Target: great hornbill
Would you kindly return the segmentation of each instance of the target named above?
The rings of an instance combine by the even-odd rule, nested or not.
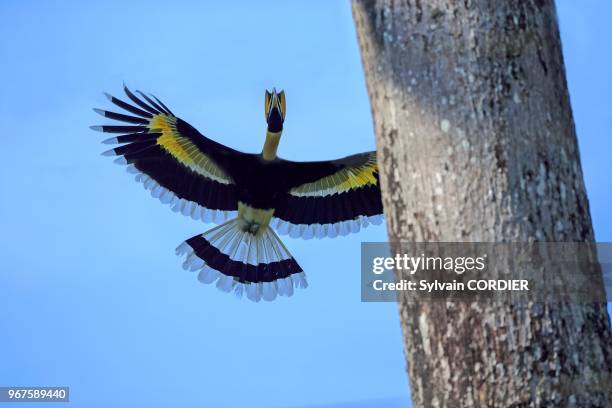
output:
[[[220,224],[211,230],[186,240],[176,250],[177,254],[186,256],[183,268],[199,272],[198,279],[204,283],[214,283],[225,292],[234,291],[239,298],[245,292],[250,300],[273,300],[277,295],[292,296],[294,287],[307,287],[304,272],[272,229],[295,238],[333,237],[359,231],[361,227],[382,222],[382,207],[375,150],[331,161],[295,162],[278,158],[276,154],[282,132],[286,111],[285,92],[265,91],[266,140],[261,153],[255,154],[240,152],[207,138],[186,122],[176,116],[157,97],[137,91],[138,97],[124,85],[125,93],[133,105],[105,93],[111,102],[132,115],[94,109],[101,116],[128,124],[92,126],[94,130],[121,135],[106,139],[102,143],[122,145],[102,153],[108,156],[120,156],[115,162],[126,166],[154,197],[186,216]]]

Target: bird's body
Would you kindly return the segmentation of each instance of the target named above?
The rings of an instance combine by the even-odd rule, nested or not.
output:
[[[125,88],[126,94],[137,106],[109,96],[111,102],[137,116],[98,110],[103,116],[132,124],[124,126],[95,126],[96,130],[123,134],[104,142],[124,144],[104,154],[122,156],[117,161],[127,166],[153,195],[182,213],[196,219],[221,223],[218,227],[187,240],[176,250],[186,256],[185,268],[200,271],[199,279],[206,283],[216,282],[221,289],[247,295],[251,300],[272,299],[278,294],[291,296],[294,287],[307,286],[303,272],[273,230],[304,238],[344,235],[379,220],[382,213],[375,152],[363,153],[332,161],[296,162],[277,158],[276,151],[281,137],[285,113],[284,93],[266,92],[266,117],[268,127],[262,152],[257,154],[240,152],[205,137],[185,121],[177,117],[156,98],[152,99],[141,93],[142,100]]]

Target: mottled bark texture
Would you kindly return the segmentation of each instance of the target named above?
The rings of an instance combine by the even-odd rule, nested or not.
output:
[[[353,10],[376,132],[383,198],[390,241],[470,241],[475,242],[590,241],[594,239],[567,88],[555,8],[553,0],[353,0]],[[414,406],[482,407],[539,406],[611,406],[612,338],[605,304],[554,303],[546,304],[411,302],[401,296],[399,307]]]

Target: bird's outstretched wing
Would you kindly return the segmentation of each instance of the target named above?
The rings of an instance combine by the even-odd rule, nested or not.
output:
[[[149,96],[137,91],[140,98],[124,86],[124,91],[133,104],[106,94],[112,103],[130,113],[130,115],[97,109],[93,110],[107,118],[125,123],[120,125],[92,126],[92,129],[118,135],[102,142],[122,145],[102,153],[109,156],[120,156],[115,162],[126,165],[128,171],[136,174],[136,180],[142,182],[145,188],[151,191],[151,195],[164,203],[171,205],[173,210],[198,220],[220,222],[232,216],[237,209],[236,186],[223,169],[223,162],[242,153],[236,151],[207,138],[186,122],[175,116],[163,103],[153,96]]]
[[[361,227],[371,224],[379,224],[382,220],[382,206],[376,157],[376,151],[371,151],[346,157],[338,160],[315,162],[288,162],[286,176],[292,188],[279,198],[274,214],[272,225],[278,229],[279,233],[307,239],[314,237],[321,238],[325,236],[333,237],[359,231]]]

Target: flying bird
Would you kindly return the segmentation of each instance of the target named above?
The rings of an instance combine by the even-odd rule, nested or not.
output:
[[[106,156],[119,156],[115,162],[126,166],[153,196],[185,216],[219,225],[182,243],[176,250],[177,254],[185,257],[183,268],[198,273],[198,280],[208,284],[215,283],[218,288],[255,301],[275,299],[277,295],[291,296],[295,288],[307,288],[306,275],[274,231],[296,238],[333,237],[357,232],[363,227],[382,222],[382,206],[375,150],[331,161],[297,162],[277,158],[277,149],[282,135],[286,112],[285,92],[265,91],[265,116],[267,127],[262,153],[246,153],[235,150],[206,137],[185,121],[176,116],[155,96],[138,91],[132,92],[124,84],[124,92],[131,103],[107,94],[109,101],[129,114],[93,109],[106,118],[118,121],[123,124],[92,126],[94,130],[117,135],[102,142],[121,145],[102,153]]]

